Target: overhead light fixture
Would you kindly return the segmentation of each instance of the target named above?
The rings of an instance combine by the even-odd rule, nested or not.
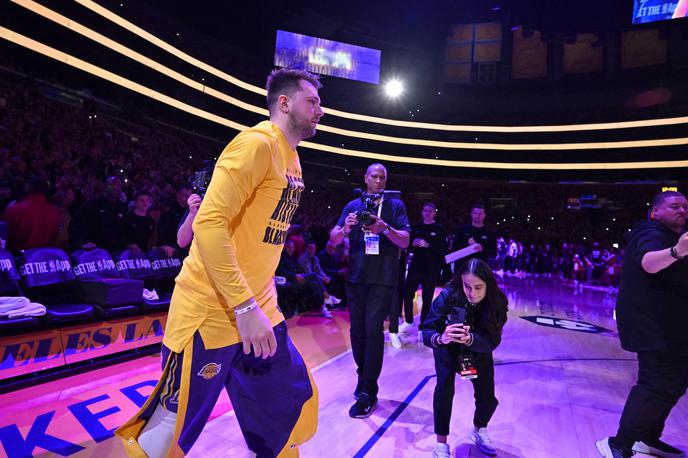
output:
[[[385,88],[385,92],[388,96],[392,98],[396,98],[402,95],[404,91],[403,85],[401,81],[394,79],[386,83]]]

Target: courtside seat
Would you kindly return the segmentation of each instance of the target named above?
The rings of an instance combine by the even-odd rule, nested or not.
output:
[[[154,288],[154,284],[149,282],[153,282],[155,278],[155,273],[153,270],[151,262],[145,254],[140,253],[136,253],[132,250],[128,249],[114,254],[116,267],[121,277],[126,278],[140,280],[144,281],[146,287]]]
[[[182,265],[182,260],[177,249],[172,257],[168,257],[162,249],[158,248],[152,250],[148,253],[148,257],[151,263],[155,278],[155,289],[161,300],[169,300],[173,291],[176,277],[180,272]]]
[[[16,268],[14,257],[7,250],[0,248],[0,296],[21,296],[21,290],[19,286],[19,274]],[[40,326],[40,321],[39,317],[18,317],[14,318],[0,317],[0,336],[20,333],[34,330]]]
[[[110,254],[106,250],[100,249],[92,250],[79,250],[72,253],[72,259],[77,282],[77,296],[83,301],[97,305],[96,310],[101,317],[107,319],[137,314],[141,312],[140,306],[143,301],[143,281],[129,278],[121,278],[115,263]]]
[[[144,287],[151,290],[155,289],[156,285],[154,272],[151,261],[147,257],[142,254],[133,252],[132,250],[125,250],[115,255],[116,266],[119,271],[121,276],[125,278],[140,280],[144,282]],[[159,312],[165,310],[169,307],[170,301],[169,295],[163,294],[163,297],[156,300],[144,299],[141,307],[145,313]]]
[[[37,248],[22,251],[16,259],[21,280],[20,285],[25,295],[34,302],[46,305],[47,311],[43,321],[52,326],[57,326],[67,323],[92,321],[96,315],[96,310],[93,304],[85,303],[76,299],[75,290],[75,276],[68,255],[62,250],[58,248]]]
[[[45,316],[46,323],[52,326],[60,326],[64,324],[70,324],[76,322],[85,322],[92,321],[96,316],[97,311],[96,306],[92,304],[70,303],[58,303],[54,304],[44,304],[47,308],[47,312]]]
[[[157,312],[164,311],[168,309],[170,304],[171,296],[170,294],[165,294],[163,297],[156,300],[152,299],[144,299],[142,306],[142,310],[146,313],[152,313]]]

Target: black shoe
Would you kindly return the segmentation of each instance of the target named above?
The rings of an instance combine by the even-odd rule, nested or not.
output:
[[[377,398],[372,398],[366,393],[361,393],[358,398],[355,404],[350,408],[349,412],[349,416],[353,418],[366,418],[370,416],[376,408],[377,404]]]
[[[620,448],[616,446],[613,442],[612,438],[609,437],[602,440],[596,442],[596,446],[599,452],[603,457],[608,458],[628,458],[633,457],[634,453],[631,449],[625,448]]]
[[[685,452],[670,445],[658,439],[654,440],[637,441],[633,447],[633,451],[650,455],[666,458],[685,458],[686,456]]]

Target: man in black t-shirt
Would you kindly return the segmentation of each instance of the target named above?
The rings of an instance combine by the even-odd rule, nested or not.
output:
[[[660,440],[666,419],[688,387],[688,333],[686,329],[688,318],[688,235],[685,229],[688,202],[682,194],[668,190],[655,196],[652,203],[652,220],[637,223],[630,233],[622,267],[621,280],[616,306],[617,324],[622,347],[626,350],[637,353],[639,367],[637,383],[631,390],[625,404],[616,436],[598,441],[597,448],[604,457],[630,457],[635,452],[665,457],[686,457],[685,453]]]
[[[192,193],[192,186],[185,184],[178,188],[175,200],[169,203],[169,206],[161,213],[157,227],[157,245],[164,249],[168,256],[172,256],[174,250],[179,249],[177,242],[177,232],[184,216],[188,210],[188,200]]]
[[[152,197],[146,192],[139,192],[134,197],[134,209],[126,215],[124,224],[125,228],[127,247],[137,253],[146,253],[152,248],[152,238],[155,228],[155,221],[148,215],[148,211],[152,204]]]
[[[400,199],[385,199],[384,193],[387,177],[386,168],[380,164],[372,164],[368,168],[364,177],[367,194],[381,196],[373,201],[372,222],[364,227],[356,215],[367,209],[361,198],[354,199],[345,206],[337,224],[330,232],[330,240],[337,246],[348,235],[350,242],[350,260],[347,274],[346,295],[350,314],[352,351],[357,367],[358,381],[354,394],[356,401],[348,413],[352,418],[365,418],[371,415],[377,404],[378,380],[382,366],[384,347],[383,323],[388,314],[398,280],[400,250],[409,245],[409,222],[405,206]]]
[[[124,221],[127,214],[127,205],[123,202],[122,183],[119,177],[112,176],[107,178],[104,194],[85,204],[79,209],[71,223],[69,229],[70,244],[73,250],[84,249],[103,248],[110,251],[123,250],[126,246],[126,241]]]
[[[422,214],[422,223],[413,226],[411,233],[411,247],[413,254],[405,284],[404,293],[404,317],[406,323],[413,324],[413,298],[420,283],[422,288],[422,294],[421,325],[430,308],[435,288],[439,280],[442,267],[445,263],[444,258],[447,249],[446,244],[446,234],[443,226],[435,221],[437,209],[435,204],[428,202],[423,205]]]
[[[494,233],[486,228],[484,222],[486,215],[485,206],[481,203],[477,203],[473,205],[470,216],[471,218],[471,224],[459,226],[455,231],[452,252],[474,244],[479,244],[482,249],[462,259],[454,264],[462,263],[471,258],[477,258],[489,263],[496,257],[496,237]]]

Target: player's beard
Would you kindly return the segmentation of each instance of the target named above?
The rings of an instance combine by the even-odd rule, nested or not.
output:
[[[316,129],[313,125],[311,120],[297,114],[290,113],[289,118],[289,122],[290,128],[293,132],[298,133],[300,139],[304,140],[312,137],[316,134]]]

